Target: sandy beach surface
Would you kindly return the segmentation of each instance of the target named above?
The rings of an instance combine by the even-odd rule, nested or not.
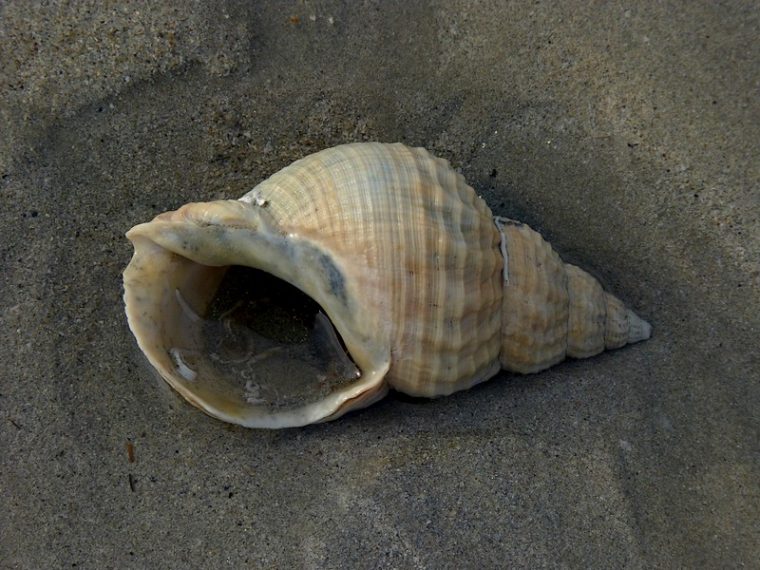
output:
[[[689,568],[756,568],[760,557],[760,11],[756,2],[526,2],[472,1],[124,2],[15,0],[0,3],[0,556],[1,568]],[[341,143],[369,139],[423,146],[452,162],[496,214],[520,219],[541,232],[567,260],[585,267],[655,327],[650,341],[529,376],[502,375],[468,392],[429,402],[393,396],[332,423],[283,431],[246,430],[213,420],[181,400],[155,376],[137,348],[124,317],[121,274],[132,254],[125,230],[186,202],[238,197],[274,172],[306,154]]]

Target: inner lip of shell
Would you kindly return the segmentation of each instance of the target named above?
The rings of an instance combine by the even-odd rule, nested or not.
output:
[[[175,373],[183,379],[188,387],[203,385],[203,392],[212,392],[243,401],[250,406],[262,406],[273,410],[297,407],[317,401],[361,377],[361,372],[350,356],[339,334],[319,304],[294,286],[262,270],[240,266],[214,268],[199,265],[199,271],[191,272],[198,278],[220,279],[220,284],[204,309],[192,305],[192,281],[174,291],[180,322],[173,330],[181,331],[167,349],[175,368]]]

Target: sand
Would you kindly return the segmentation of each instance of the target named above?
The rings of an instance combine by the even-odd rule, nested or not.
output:
[[[15,1],[0,5],[0,394],[0,568],[259,568],[753,567],[760,557],[760,356],[760,96],[760,10],[755,2],[622,3],[382,2],[143,3]],[[123,312],[121,274],[132,252],[123,234],[131,226],[190,201],[237,197],[298,157],[336,144],[364,140],[398,141],[426,147],[451,161],[497,214],[514,217],[542,232],[565,258],[588,269],[655,327],[652,340],[526,377],[503,375],[471,391],[429,402],[395,396],[332,423],[287,431],[251,431],[212,420],[179,399],[152,374],[128,330]]]

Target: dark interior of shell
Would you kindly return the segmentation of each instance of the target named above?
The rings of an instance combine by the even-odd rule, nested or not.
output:
[[[191,346],[171,347],[170,352],[178,374],[193,383],[235,392],[248,404],[279,408],[295,407],[321,399],[338,387],[359,377],[360,372],[349,356],[339,335],[328,318],[316,302],[292,285],[261,270],[233,265],[227,270],[204,315],[197,315],[177,289],[176,296],[189,326],[200,327],[200,334],[187,337],[199,339]]]

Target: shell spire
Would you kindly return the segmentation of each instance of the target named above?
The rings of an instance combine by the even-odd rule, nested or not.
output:
[[[583,358],[650,337],[651,328],[581,268],[565,263],[543,238],[523,223],[493,216],[486,204],[449,164],[424,150],[398,144],[358,143],[330,148],[305,157],[264,180],[241,199],[189,204],[131,229],[127,234],[136,251],[124,274],[126,313],[139,346],[158,373],[190,402],[219,419],[251,427],[289,427],[329,420],[381,399],[391,388],[411,395],[433,397],[450,394],[491,378],[501,369],[522,373],[538,372],[568,357]]]
[[[501,365],[505,370],[522,373],[534,373],[549,367],[569,357],[584,358],[650,338],[651,326],[626,307],[618,298],[604,290],[595,278],[577,266],[565,263],[539,233],[520,222],[496,216],[495,223],[501,235],[501,248],[504,258],[504,291],[502,309],[502,350],[500,354]]]

